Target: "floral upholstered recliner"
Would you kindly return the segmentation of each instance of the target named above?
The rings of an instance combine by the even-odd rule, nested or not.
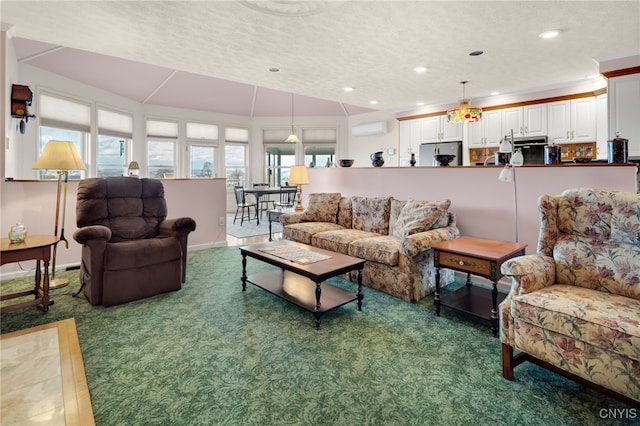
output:
[[[435,271],[432,244],[456,238],[461,234],[456,225],[456,214],[449,211],[450,201],[397,200],[390,197],[342,197],[340,193],[317,193],[309,195],[307,209],[300,213],[289,213],[281,216],[284,237],[297,242],[367,260],[362,271],[362,284],[410,302],[418,301],[435,290]],[[441,285],[450,284],[454,279],[454,271],[442,268],[440,276]],[[355,271],[349,278],[353,281],[358,281]]]
[[[537,254],[515,258],[503,263],[502,273],[513,278],[511,291],[500,307],[500,335],[502,343],[503,377],[513,381],[513,368],[524,360],[529,360],[627,402],[637,404],[640,400],[640,194],[590,189],[570,189],[557,196],[544,195],[539,198],[541,225]],[[513,357],[513,348],[521,352]]]

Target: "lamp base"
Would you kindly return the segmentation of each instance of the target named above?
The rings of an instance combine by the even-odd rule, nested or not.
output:
[[[69,284],[69,280],[64,278],[57,278],[50,280],[49,287],[50,290],[52,290],[64,287],[68,285]]]

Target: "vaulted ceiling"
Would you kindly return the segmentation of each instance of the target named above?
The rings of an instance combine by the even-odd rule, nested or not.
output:
[[[426,105],[456,103],[462,96],[461,80],[468,80],[465,94],[473,100],[488,98],[492,92],[517,94],[576,84],[598,73],[598,61],[640,53],[640,1],[626,1],[280,1],[10,1],[0,2],[0,17],[19,61],[140,102],[247,116],[289,116],[294,93],[296,115],[353,115],[375,110],[402,111],[416,108],[418,101]],[[561,30],[554,40],[542,40],[538,34],[551,29]],[[413,70],[419,65],[428,69],[420,75]],[[480,56],[469,56],[472,51],[484,51]]]

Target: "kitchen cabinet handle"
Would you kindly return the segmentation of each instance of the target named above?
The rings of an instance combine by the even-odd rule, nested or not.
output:
[[[566,137],[567,140],[570,139],[570,132],[568,131],[567,130]]]

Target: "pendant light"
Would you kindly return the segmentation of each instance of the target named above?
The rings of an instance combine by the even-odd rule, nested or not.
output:
[[[292,143],[296,143],[300,141],[299,140],[294,131],[294,96],[292,92],[291,97],[291,102],[292,106],[291,113],[292,118],[291,119],[291,133],[284,142]]]
[[[470,100],[465,98],[465,86],[468,81],[461,81],[463,88],[463,97],[461,101],[459,106],[447,112],[448,122],[451,123],[472,122],[476,122],[480,120],[482,113],[482,109],[478,107],[474,107],[470,105]]]

